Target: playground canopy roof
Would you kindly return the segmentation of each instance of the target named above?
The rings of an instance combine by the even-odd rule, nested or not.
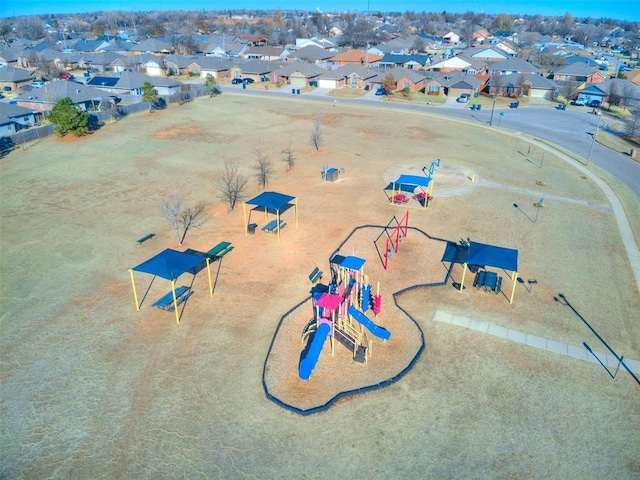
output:
[[[403,191],[413,192],[416,187],[427,187],[432,179],[426,176],[406,175],[401,175],[394,182],[390,182],[384,190],[388,190]]]
[[[186,272],[193,270],[200,264],[207,260],[203,257],[180,252],[172,249],[166,249],[132,269],[132,270],[159,276],[168,280],[173,281]]]
[[[284,211],[294,205],[290,203],[295,197],[274,192],[264,192],[252,199],[245,202],[246,204],[255,205],[260,208],[263,208],[275,212]]]
[[[366,260],[359,257],[353,256],[346,256],[339,264],[340,267],[356,271],[360,271],[366,262]]]
[[[334,311],[340,306],[343,301],[342,296],[335,294],[323,293],[320,297],[316,302],[317,306],[324,308],[330,311]]]
[[[515,272],[518,272],[518,250],[479,243],[471,241],[469,248],[466,263],[471,265],[486,266],[491,266]]]

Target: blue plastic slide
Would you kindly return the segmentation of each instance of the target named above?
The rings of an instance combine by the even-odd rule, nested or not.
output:
[[[348,313],[357,321],[367,328],[372,334],[382,339],[387,340],[390,338],[391,334],[389,331],[384,328],[377,325],[356,308],[353,306],[348,307]]]
[[[323,347],[325,341],[331,329],[330,325],[326,323],[321,323],[318,327],[315,334],[306,356],[301,362],[299,366],[299,377],[304,380],[308,380],[317,362]]]

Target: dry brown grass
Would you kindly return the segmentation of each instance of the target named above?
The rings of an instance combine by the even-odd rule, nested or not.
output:
[[[534,185],[542,173],[513,153],[526,148],[525,141],[445,119],[400,112],[296,101],[248,98],[227,94],[215,99],[204,98],[154,114],[126,118],[76,142],[50,138],[25,151],[15,151],[0,162],[2,381],[1,478],[149,478],[185,476],[191,478],[511,478],[633,478],[639,475],[640,390],[623,371],[613,382],[599,366],[432,321],[435,310],[449,311],[577,345],[597,342],[578,318],[552,300],[561,291],[611,345],[628,358],[640,358],[637,317],[640,301],[615,221],[598,186],[552,154],[544,158],[545,188]],[[300,418],[265,399],[261,371],[280,317],[309,294],[308,273],[318,264],[326,273],[328,256],[357,224],[384,224],[405,210],[390,205],[381,189],[397,172],[425,165],[436,158],[444,160],[434,185],[435,200],[426,212],[411,206],[411,224],[437,237],[454,240],[464,237],[519,249],[521,275],[539,280],[533,295],[518,287],[513,306],[504,297],[448,287],[418,290],[399,299],[425,332],[427,348],[412,372],[391,387],[342,402],[323,414]],[[192,199],[210,199],[210,223],[188,235],[185,247],[205,250],[226,239],[237,247],[222,261],[213,299],[209,297],[206,275],[197,275],[179,327],[172,316],[149,305],[169,288],[166,282],[135,274],[143,309],[136,313],[127,270],[166,247],[176,248],[173,234],[155,210],[156,197],[178,186]],[[242,174],[252,174],[252,153],[259,146],[274,159],[275,174],[268,188],[299,197],[300,228],[289,215],[281,243],[263,231],[244,237],[242,209],[229,213],[215,199],[215,173],[224,157],[239,159]],[[388,272],[372,272],[384,285],[383,307],[390,329],[397,315],[389,296],[402,281],[400,260],[434,262],[430,267],[416,268],[412,275],[441,276],[444,268],[436,254],[409,239]],[[299,332],[293,331],[288,360],[277,365],[294,373],[285,378],[308,400],[314,385],[297,380],[295,358],[302,348]],[[326,119],[326,141],[319,153],[308,143],[313,117],[319,111]],[[530,216],[541,189],[553,196],[535,225],[511,205],[517,201]],[[345,168],[347,174],[336,183],[321,182],[323,164]],[[317,372],[354,366],[340,363],[343,352],[322,358]],[[296,167],[288,173],[278,153],[290,143],[297,156]],[[369,239],[362,237],[355,249],[368,256]],[[140,246],[134,240],[151,231],[157,236]],[[372,362],[385,359],[383,346],[374,351]],[[622,201],[636,209],[639,201],[629,196]],[[565,200],[592,201],[595,207]]]

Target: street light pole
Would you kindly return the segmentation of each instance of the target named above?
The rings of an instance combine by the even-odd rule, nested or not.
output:
[[[490,120],[490,126],[492,126],[492,124],[494,113],[496,101],[496,97],[494,95],[493,100],[493,102],[491,115]]]
[[[592,140],[592,142],[589,154],[586,165],[588,167],[591,160],[592,155],[594,147],[599,128],[600,121],[601,119],[601,115],[598,116],[598,121],[596,127]]]

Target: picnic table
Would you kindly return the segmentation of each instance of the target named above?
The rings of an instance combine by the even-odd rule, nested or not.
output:
[[[207,252],[207,256],[211,259],[218,260],[234,249],[230,242],[223,241],[219,243],[214,247]]]
[[[406,194],[398,193],[400,194],[395,194],[393,198],[393,202],[396,204],[405,204],[409,202],[409,198]]]
[[[501,289],[502,279],[503,278],[498,276],[496,272],[481,270],[476,275],[474,282],[474,286],[479,289],[483,290],[487,292],[500,293]]]
[[[271,233],[275,233],[279,230],[278,229],[282,230],[286,225],[286,223],[281,220],[277,221],[278,220],[272,220],[263,227],[262,226],[262,230]]]
[[[152,307],[155,307],[171,312],[175,309],[173,293],[174,292],[170,291],[152,304]],[[179,305],[188,299],[193,293],[189,287],[185,286],[181,286],[175,290],[176,300],[177,305]]]

